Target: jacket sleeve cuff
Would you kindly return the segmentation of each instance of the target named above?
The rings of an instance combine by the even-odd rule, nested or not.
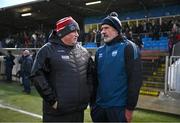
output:
[[[48,102],[52,107],[54,105],[57,100],[55,99]]]
[[[126,110],[127,109],[131,111],[132,111],[136,108],[135,107],[131,106],[126,106]]]

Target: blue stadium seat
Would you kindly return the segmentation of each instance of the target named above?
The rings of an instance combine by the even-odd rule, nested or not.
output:
[[[84,43],[83,47],[88,48],[97,48],[97,44],[93,42],[89,42],[85,44]]]

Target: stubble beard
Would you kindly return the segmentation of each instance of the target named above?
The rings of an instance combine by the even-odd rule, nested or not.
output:
[[[104,37],[104,42],[106,43],[110,42],[113,38],[111,37]]]

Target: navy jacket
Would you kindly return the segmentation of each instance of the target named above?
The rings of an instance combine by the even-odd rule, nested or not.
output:
[[[33,60],[31,56],[29,55],[27,56],[20,57],[22,58],[19,60],[19,63],[21,63],[21,70],[20,70],[22,74],[27,75],[25,76],[30,76],[33,63]]]
[[[7,66],[9,68],[13,68],[13,65],[15,65],[14,60],[15,58],[16,57],[11,54],[8,55],[4,57],[5,61],[5,65],[7,69]]]
[[[137,103],[140,88],[142,81],[141,65],[140,54],[138,47],[132,42],[124,38],[117,37],[108,43],[98,49],[95,56],[96,70],[97,82],[96,82],[98,86],[97,87],[96,103],[102,107],[125,107],[130,110],[134,109]]]

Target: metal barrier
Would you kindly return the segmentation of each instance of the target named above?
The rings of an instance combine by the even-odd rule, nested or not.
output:
[[[171,56],[169,61],[169,65],[167,69],[166,75],[167,75],[166,81],[166,85],[167,85],[165,89],[166,91],[180,93],[180,56]]]
[[[17,73],[20,69],[20,63],[19,65],[18,61],[20,58],[23,50],[28,49],[29,51],[36,50],[36,51],[40,48],[0,48],[0,50],[1,54],[4,54],[4,55],[1,55],[0,57],[0,80],[4,80],[5,78],[5,71],[4,58],[5,54],[6,54],[8,53],[6,52],[10,50],[15,57],[14,62],[15,62],[15,66],[14,64],[12,71],[12,76],[13,74],[12,79],[15,81],[19,81],[19,79],[16,75]]]

